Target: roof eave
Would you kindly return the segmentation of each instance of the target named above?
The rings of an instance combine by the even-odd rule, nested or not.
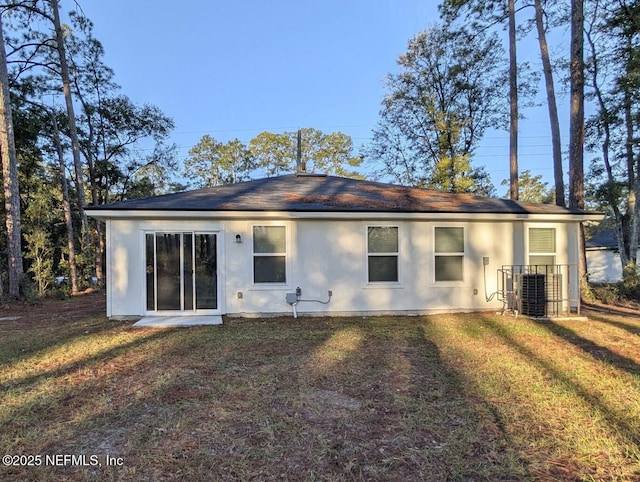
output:
[[[246,211],[236,211],[170,210],[134,210],[88,209],[86,214],[97,219],[245,219],[249,218],[254,219],[397,219],[420,220],[445,220],[504,221],[525,220],[566,222],[598,221],[605,216],[601,213],[517,213],[495,212],[426,212],[376,211],[268,211],[264,210]]]

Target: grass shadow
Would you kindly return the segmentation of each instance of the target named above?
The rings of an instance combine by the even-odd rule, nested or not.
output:
[[[476,399],[469,400],[460,375],[444,361],[437,345],[423,330],[424,319],[352,319],[289,321],[244,322],[211,332],[180,331],[148,364],[155,370],[139,377],[148,379],[149,390],[140,398],[107,413],[94,413],[92,420],[73,421],[72,433],[59,449],[72,454],[81,442],[87,450],[108,450],[136,463],[136,475],[146,479],[162,473],[164,477],[187,477],[191,480],[510,480],[528,480],[524,466],[510,465],[504,455],[509,442],[494,425],[489,410]]]
[[[595,359],[599,360],[628,372],[633,375],[640,375],[640,364],[631,359],[618,354],[606,347],[598,344],[577,334],[574,330],[558,324],[552,321],[546,321],[541,323],[547,330],[589,354]]]
[[[34,384],[46,379],[50,379],[60,378],[82,369],[87,368],[98,363],[103,364],[116,357],[134,349],[138,349],[151,342],[169,335],[169,330],[151,331],[145,336],[139,337],[131,341],[91,355],[56,368],[51,370],[43,370],[36,374],[8,381],[2,385],[3,390],[7,390],[24,389]]]
[[[12,332],[4,334],[0,341],[0,368],[19,362],[27,358],[48,352],[66,344],[75,338],[89,334],[100,334],[121,326],[123,322],[115,322],[102,317],[88,321],[78,322],[65,326],[63,333],[59,333],[59,327],[52,327],[43,334],[41,329],[37,331],[38,335],[35,337],[32,329],[25,332]]]
[[[626,331],[631,334],[635,335],[640,336],[640,324],[636,325],[630,323],[626,323],[621,321],[613,320],[603,315],[590,311],[587,317],[591,320],[595,320],[599,322],[619,328]],[[628,314],[615,313],[610,316],[622,317],[626,317],[638,319],[637,316],[633,316]]]
[[[11,472],[12,480],[37,480],[40,474],[47,480],[156,480],[160,479],[221,480],[531,480],[533,466],[522,447],[515,447],[498,407],[479,395],[449,353],[457,347],[435,318],[316,319],[231,322],[211,329],[185,329],[143,333],[143,337],[47,372],[46,379],[58,380],[49,399],[33,408],[25,405],[2,428],[21,433],[10,436],[10,446],[28,454],[39,448],[64,453],[107,453],[125,458],[124,468],[26,468]],[[613,427],[627,436],[633,427],[616,422],[616,413],[587,391],[586,387],[530,349],[497,320],[476,315],[495,343],[501,340],[582,398]],[[101,375],[77,381],[67,376],[75,370],[91,369],[118,357],[118,369],[112,377]],[[28,393],[32,384],[46,382],[43,374],[19,380],[18,389]],[[46,434],[47,440],[37,440],[39,433]],[[138,355],[127,366],[130,354]]]
[[[490,330],[522,356],[528,359],[534,365],[567,388],[592,408],[594,412],[599,414],[606,423],[629,444],[635,446],[635,450],[640,451],[640,434],[637,427],[626,421],[624,414],[618,412],[610,407],[596,396],[592,395],[586,387],[568,374],[559,370],[548,360],[540,356],[513,337],[505,327],[501,326],[489,317],[483,317],[483,321]],[[578,337],[574,334],[574,341],[564,338],[570,334],[552,324],[536,324],[545,328],[548,332],[573,344]],[[633,363],[633,368],[637,370],[637,364]]]
[[[531,476],[527,461],[513,449],[513,444],[506,429],[504,419],[493,404],[477,396],[469,386],[468,381],[443,359],[437,343],[429,337],[429,317],[421,319],[421,327],[417,328],[412,343],[407,344],[418,349],[419,356],[411,366],[411,378],[417,399],[432,404],[434,409],[431,415],[439,428],[446,430],[446,438],[440,460],[434,461],[436,465],[443,464],[442,473],[447,475],[447,480],[528,480]]]

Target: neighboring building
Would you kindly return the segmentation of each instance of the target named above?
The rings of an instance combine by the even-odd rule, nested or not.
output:
[[[227,314],[251,316],[294,313],[319,314],[367,314],[494,310],[504,308],[505,286],[502,267],[517,265],[576,265],[578,260],[578,235],[580,222],[602,218],[599,214],[548,205],[532,205],[511,201],[321,175],[295,174],[87,208],[88,214],[106,222],[107,269],[107,315],[116,318],[174,315],[216,315]],[[564,276],[567,291],[577,292],[576,277]]]
[[[585,242],[585,246],[587,262],[587,270],[589,274],[589,281],[595,283],[600,283],[617,282],[622,280],[622,267],[618,247],[615,229],[609,229],[596,234]]]

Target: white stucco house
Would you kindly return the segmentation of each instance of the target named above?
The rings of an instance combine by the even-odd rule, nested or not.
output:
[[[529,205],[513,201],[434,191],[323,175],[293,174],[88,208],[88,214],[106,222],[106,264],[107,316],[114,318],[153,316],[233,315],[254,316],[285,314],[292,315],[416,313],[494,310],[508,307],[508,296],[519,297],[519,275],[527,276],[531,266],[542,267],[543,278],[557,266],[577,265],[579,223],[602,218],[600,214],[547,205]],[[578,280],[568,271],[558,271],[557,280],[562,276],[561,310],[574,310]]]

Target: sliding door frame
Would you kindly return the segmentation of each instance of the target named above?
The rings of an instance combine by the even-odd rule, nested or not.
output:
[[[145,315],[156,316],[222,315],[223,290],[222,285],[221,267],[222,251],[221,242],[223,238],[222,232],[217,230],[203,230],[173,229],[159,230],[144,230],[142,234],[144,279],[143,299]],[[180,261],[180,308],[158,310],[158,292],[157,243],[159,235],[179,235],[180,251],[179,255]],[[197,235],[209,235],[215,237],[215,275],[216,309],[198,309],[196,266],[196,239]],[[191,268],[191,308],[185,310],[185,235],[190,235],[191,241],[191,258],[190,262]],[[149,283],[148,272],[148,257],[147,236],[152,236],[153,242],[153,306],[150,310],[148,296]]]

